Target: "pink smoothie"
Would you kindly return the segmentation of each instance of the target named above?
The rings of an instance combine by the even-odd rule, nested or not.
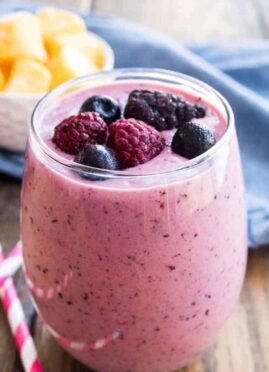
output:
[[[233,126],[227,131],[227,119],[215,109],[213,104],[182,87],[178,88],[147,81],[128,81],[101,85],[78,92],[70,92],[57,100],[44,111],[36,127],[40,140],[64,161],[73,159],[56,148],[51,140],[54,128],[62,119],[77,112],[84,99],[91,95],[100,93],[112,96],[124,105],[129,92],[134,89],[164,90],[178,94],[193,102],[201,101],[207,108],[207,117],[197,120],[212,128],[218,141],[218,149],[211,158],[194,166],[176,171],[179,167],[188,165],[189,161],[172,152],[169,145],[173,131],[162,132],[168,144],[162,153],[147,163],[122,172],[125,176],[118,176],[99,181],[82,178],[78,173],[43,154],[35,137],[31,136],[27,152],[22,200],[22,221],[21,230],[24,249],[25,266],[35,304],[45,322],[64,339],[89,345],[117,331],[120,336],[113,341],[100,346],[99,350],[77,350],[72,346],[60,341],[68,351],[85,364],[99,371],[110,372],[160,372],[171,371],[183,365],[209,344],[230,313],[239,295],[246,266],[246,223],[240,160],[235,132]]]

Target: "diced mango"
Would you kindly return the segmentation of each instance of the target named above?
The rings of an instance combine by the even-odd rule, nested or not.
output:
[[[5,82],[4,72],[3,72],[1,68],[0,69],[0,91],[3,90]]]
[[[50,87],[51,81],[51,74],[49,69],[45,66],[37,61],[29,59],[22,59],[16,61],[13,66],[11,70],[10,75],[5,88],[5,91],[9,92],[20,93],[43,93],[48,91]]]
[[[8,63],[20,58],[33,58],[42,61],[46,61],[47,55],[42,37],[41,26],[38,17],[30,13],[22,11],[5,16],[0,19],[0,62]]]
[[[64,47],[51,60],[49,64],[52,74],[52,88],[67,80],[84,75],[96,72],[98,70],[95,64],[82,53],[78,49],[70,47]]]
[[[7,80],[9,76],[12,66],[12,64],[10,63],[5,63],[1,64],[1,69],[4,76],[4,79]]]
[[[103,67],[105,58],[103,45],[101,43],[96,37],[95,35],[89,32],[85,32],[81,33],[67,33],[56,35],[48,41],[47,46],[50,55],[54,55],[60,51],[64,47],[69,46],[77,49],[84,54],[87,58],[91,60],[95,63],[97,67],[101,69]]]
[[[46,44],[49,40],[49,39],[57,34],[69,32],[82,32],[86,30],[86,27],[83,19],[76,14],[75,13],[50,6],[51,7],[45,7],[36,13],[42,25],[43,34]]]

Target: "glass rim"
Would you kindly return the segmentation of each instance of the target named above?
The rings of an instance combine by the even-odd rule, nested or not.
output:
[[[33,136],[36,142],[44,155],[54,162],[72,170],[78,170],[93,175],[109,178],[124,178],[122,179],[151,177],[172,174],[178,172],[184,172],[189,171],[203,164],[212,159],[226,141],[235,125],[233,110],[227,100],[216,90],[206,83],[188,75],[170,70],[153,68],[120,68],[109,71],[103,71],[96,73],[79,77],[68,81],[58,86],[43,96],[37,103],[31,115],[30,138]],[[38,121],[38,114],[47,100],[59,95],[72,86],[78,84],[78,85],[96,79],[104,77],[109,77],[113,78],[122,77],[129,74],[137,74],[140,79],[149,80],[153,77],[152,81],[161,81],[162,78],[168,77],[172,77],[180,79],[186,82],[186,86],[199,87],[212,94],[221,104],[227,117],[227,126],[225,131],[216,144],[204,153],[192,159],[186,161],[174,168],[162,171],[148,172],[143,173],[129,172],[132,168],[128,168],[128,173],[118,170],[107,170],[81,164],[75,162],[64,158],[55,152],[42,140],[36,129],[36,124]],[[176,83],[171,80],[170,83]]]

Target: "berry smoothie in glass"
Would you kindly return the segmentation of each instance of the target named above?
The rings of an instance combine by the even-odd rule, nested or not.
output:
[[[39,316],[59,343],[76,358],[96,371],[113,372],[156,372],[172,371],[184,365],[209,345],[231,312],[239,296],[244,276],[247,257],[246,216],[241,166],[232,110],[224,98],[209,86],[191,77],[168,71],[148,69],[126,69],[93,75],[68,82],[55,89],[40,101],[33,114],[26,157],[22,199],[21,232],[24,251],[25,276]]]

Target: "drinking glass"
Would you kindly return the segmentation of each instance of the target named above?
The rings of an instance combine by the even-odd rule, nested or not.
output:
[[[202,82],[188,76],[169,71],[149,69],[122,69],[84,77],[68,82],[55,89],[41,100],[33,113],[26,156],[21,208],[21,232],[27,283],[39,316],[59,343],[77,359],[96,370],[112,372],[131,371],[170,371],[182,366],[208,346],[231,312],[240,292],[245,272],[247,251],[245,202],[240,159],[233,115],[230,105],[218,92]],[[131,168],[128,172],[102,170],[75,163],[70,158],[63,158],[51,148],[41,135],[41,128],[49,111],[51,118],[60,110],[68,117],[70,113],[63,100],[94,87],[111,86],[120,82],[134,82],[166,87],[200,97],[223,116],[227,127],[221,139],[205,153],[191,160],[183,162],[174,169],[141,172]]]

